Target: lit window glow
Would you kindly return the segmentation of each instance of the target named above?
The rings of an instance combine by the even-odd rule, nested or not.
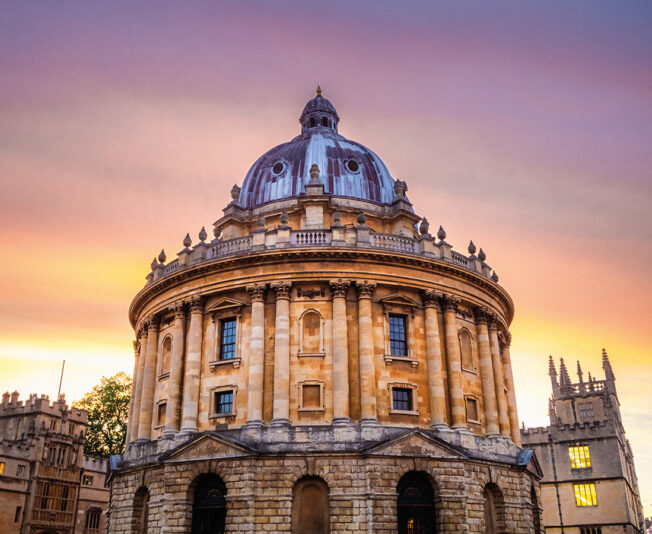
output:
[[[591,467],[591,461],[590,454],[588,446],[584,445],[585,446],[573,446],[569,447],[569,454],[571,466],[574,469],[587,468]]]
[[[595,484],[591,483],[587,484],[574,484],[574,492],[576,500],[576,504],[578,507],[593,506],[597,506],[597,500],[596,495]]]

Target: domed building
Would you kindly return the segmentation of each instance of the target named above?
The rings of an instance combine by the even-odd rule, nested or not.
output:
[[[521,448],[509,346],[514,306],[482,252],[470,243],[467,256],[452,249],[441,226],[433,237],[426,219],[414,213],[405,182],[394,180],[380,158],[365,146],[340,136],[337,110],[319,91],[300,114],[301,135],[268,151],[254,163],[213,229],[214,240],[202,228],[197,244],[187,234],[177,258],[168,262],[163,252],[153,261],[147,283],[130,304],[130,320],[136,332],[134,382],[125,455],[112,458],[110,532],[202,533],[249,532],[336,533],[540,533],[539,468],[531,450]]]

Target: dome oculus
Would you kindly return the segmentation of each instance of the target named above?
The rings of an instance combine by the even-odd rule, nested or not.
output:
[[[350,159],[345,162],[346,169],[351,173],[358,173],[360,169],[360,165],[359,164],[356,160]]]
[[[273,174],[277,176],[283,173],[284,172],[286,167],[284,162],[280,161],[276,161],[272,166],[272,170]]]

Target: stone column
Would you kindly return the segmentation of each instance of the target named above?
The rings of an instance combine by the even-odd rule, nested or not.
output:
[[[128,427],[126,441],[128,443],[137,439],[138,424],[137,415],[139,413],[140,397],[140,393],[138,393],[138,375],[140,367],[140,359],[141,345],[147,342],[144,337],[141,341],[137,340],[133,342],[135,359],[129,408],[128,423]],[[140,339],[143,335],[139,332],[138,336]],[[138,397],[138,407],[136,407],[137,399]]]
[[[289,425],[290,363],[289,334],[289,310],[291,282],[287,281],[279,281],[271,284],[271,288],[276,292],[276,299],[275,336],[274,369],[273,412],[273,425]]]
[[[445,391],[444,387],[440,336],[437,313],[439,306],[440,293],[431,290],[427,290],[422,292],[422,297],[424,306],[426,353],[428,384],[430,401],[431,428],[444,428],[448,427],[446,419]]]
[[[263,395],[264,373],[264,341],[265,319],[265,296],[266,286],[262,284],[254,284],[246,287],[252,302],[250,338],[249,343],[249,357],[247,403],[247,427],[263,427]]]
[[[151,440],[151,431],[153,411],[154,388],[156,376],[156,368],[158,348],[159,316],[152,316],[147,319],[147,341],[144,367],[142,377],[141,396],[138,432],[138,440]]]
[[[488,328],[487,324],[490,318],[490,314],[487,308],[476,308],[474,311],[478,333],[478,341],[480,364],[480,371],[482,383],[486,430],[487,435],[494,436],[499,434],[498,417],[496,405],[496,396],[493,367]]]
[[[491,353],[498,412],[498,420],[501,435],[508,438],[510,437],[510,426],[507,403],[505,392],[505,384],[499,344],[497,333],[497,321],[496,317],[492,317],[489,323],[489,329],[490,347]]]
[[[203,331],[203,311],[204,303],[202,297],[198,295],[194,295],[190,301],[190,315],[188,331],[188,341],[186,353],[185,372],[184,382],[182,428],[180,432],[187,433],[192,433],[197,431],[201,362],[201,358]]]
[[[332,328],[333,350],[332,380],[333,386],[333,424],[343,424],[350,423],[349,412],[349,382],[348,359],[348,339],[346,305],[346,296],[350,281],[339,279],[330,281],[330,286],[332,294]]]
[[[457,319],[456,316],[460,298],[453,295],[444,295],[442,301],[444,312],[444,320],[446,336],[446,354],[448,374],[448,383],[451,412],[452,429],[462,429],[466,428],[466,419],[462,381],[461,366],[461,356],[459,343]]]
[[[502,357],[505,383],[507,390],[507,399],[508,415],[510,424],[511,438],[516,445],[521,446],[521,438],[515,393],[514,383],[511,362],[510,350],[511,340],[511,335],[508,331],[505,336],[505,343],[502,350]]]
[[[361,424],[377,424],[376,385],[376,380],[374,356],[374,348],[372,324],[372,311],[371,300],[376,284],[366,281],[356,282],[356,287],[358,294],[358,340],[359,344],[358,349],[361,396]]]
[[[172,307],[174,314],[174,322],[172,330],[172,347],[170,367],[170,372],[168,382],[168,397],[166,409],[166,422],[165,431],[162,437],[173,437],[179,430],[180,423],[179,419],[180,415],[181,387],[183,364],[183,358],[185,342],[185,322],[186,316],[185,307],[182,302],[175,302]]]

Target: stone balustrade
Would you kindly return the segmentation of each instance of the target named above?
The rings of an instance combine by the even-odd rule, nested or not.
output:
[[[336,227],[329,229],[301,229],[295,230],[287,227],[265,231],[256,231],[252,235],[225,240],[214,239],[209,245],[203,241],[191,248],[186,248],[178,253],[178,258],[167,263],[153,263],[152,271],[147,277],[147,285],[176,272],[202,263],[226,257],[249,254],[253,251],[273,250],[283,248],[316,248],[333,247],[374,249],[409,255],[421,256],[443,261],[476,273],[497,282],[497,277],[490,267],[474,255],[468,257],[454,250],[447,242],[423,235],[418,238],[393,234],[377,233],[365,227],[350,228]]]

